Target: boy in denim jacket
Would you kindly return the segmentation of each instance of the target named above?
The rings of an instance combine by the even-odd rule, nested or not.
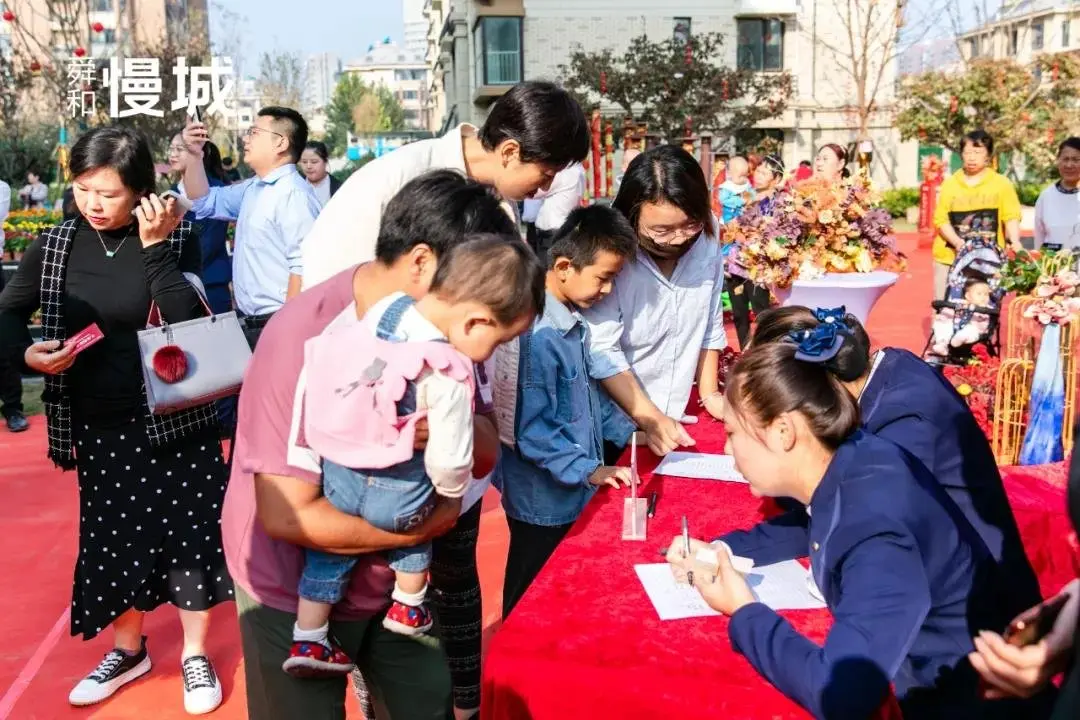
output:
[[[503,612],[507,617],[600,485],[629,484],[629,468],[603,466],[603,425],[609,409],[587,367],[589,339],[587,325],[578,312],[608,295],[623,264],[636,255],[637,237],[624,215],[608,207],[596,206],[574,210],[556,235],[549,251],[544,312],[520,339],[515,447],[504,446],[497,475],[511,536],[504,585]]]

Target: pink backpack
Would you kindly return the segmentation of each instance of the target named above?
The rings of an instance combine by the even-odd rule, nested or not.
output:
[[[427,366],[467,385],[470,404],[475,390],[473,364],[447,342],[396,342],[383,338],[382,322],[377,335],[365,323],[352,323],[339,329],[331,329],[306,341],[304,348],[306,385],[303,403],[303,428],[305,444],[321,456],[345,467],[364,469],[384,469],[413,458],[416,422],[428,414],[420,409],[400,417],[398,403],[403,397],[410,381],[414,381]]]

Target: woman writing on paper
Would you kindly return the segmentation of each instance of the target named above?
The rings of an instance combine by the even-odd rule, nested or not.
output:
[[[679,421],[684,415],[695,380],[706,411],[719,418],[723,404],[718,384],[719,354],[726,344],[722,312],[724,261],[710,204],[708,187],[701,167],[691,155],[673,145],[655,147],[633,159],[613,204],[630,222],[638,236],[640,250],[636,262],[625,264],[616,279],[614,292],[583,313],[591,328],[590,362],[591,374],[647,435],[649,447],[659,456],[693,443]],[[628,431],[605,451],[611,465],[629,438]],[[609,433],[605,424],[605,439],[615,440],[616,432]]]
[[[681,579],[693,570],[693,583],[711,607],[731,617],[729,632],[733,646],[777,688],[819,717],[868,717],[887,699],[891,683],[908,718],[1039,717],[1048,698],[988,705],[977,695],[977,681],[965,657],[972,649],[971,628],[1003,628],[1017,609],[998,598],[995,578],[997,567],[981,539],[926,469],[898,446],[859,429],[859,404],[826,365],[855,340],[841,325],[830,323],[783,342],[753,346],[728,375],[724,419],[730,453],[756,496],[793,497],[809,509],[810,525],[787,525],[782,518],[722,537],[732,553],[766,564],[809,554],[811,571],[835,620],[822,648],[802,635],[772,609],[756,601],[745,579],[733,569],[727,552],[718,551],[718,565],[708,566],[684,555],[678,538],[667,558]],[[707,546],[694,540],[690,553]]]
[[[1039,584],[1026,554],[990,444],[967,404],[942,375],[909,351],[889,346],[871,354],[869,336],[857,319],[840,308],[830,310],[791,306],[763,312],[752,336],[752,347],[787,340],[791,334],[815,329],[826,323],[840,324],[851,338],[825,366],[858,402],[864,429],[903,448],[926,466],[980,536],[1009,579],[1007,589],[1020,609],[1036,604],[1040,598]],[[794,510],[806,520],[802,506]]]

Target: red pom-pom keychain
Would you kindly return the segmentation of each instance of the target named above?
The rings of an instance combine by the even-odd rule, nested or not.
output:
[[[171,384],[179,382],[186,376],[188,369],[186,354],[179,346],[170,344],[163,346],[156,351],[152,358],[152,366],[155,373],[162,381]]]

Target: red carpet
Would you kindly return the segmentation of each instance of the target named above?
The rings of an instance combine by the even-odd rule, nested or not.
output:
[[[55,471],[45,457],[44,419],[35,417],[31,431],[17,436],[0,431],[0,533],[7,551],[0,555],[0,576],[7,584],[0,596],[0,614],[4,628],[4,652],[0,653],[0,719],[93,718],[97,720],[171,720],[189,717],[183,712],[179,668],[181,634],[175,612],[163,607],[147,618],[146,629],[155,670],[105,703],[90,709],[75,710],[65,702],[70,688],[95,665],[110,646],[107,632],[88,644],[69,636],[66,623],[54,632],[68,606],[77,535],[77,490],[75,476]],[[910,269],[880,302],[870,318],[869,328],[875,343],[921,351],[928,333],[932,280],[929,249],[919,248],[916,235],[902,237],[902,248],[909,256]],[[211,717],[223,720],[246,718],[241,659],[232,605],[217,607],[209,647],[223,682],[226,701]],[[493,632],[499,620],[507,537],[504,517],[493,493],[485,499],[479,554],[487,633]]]

